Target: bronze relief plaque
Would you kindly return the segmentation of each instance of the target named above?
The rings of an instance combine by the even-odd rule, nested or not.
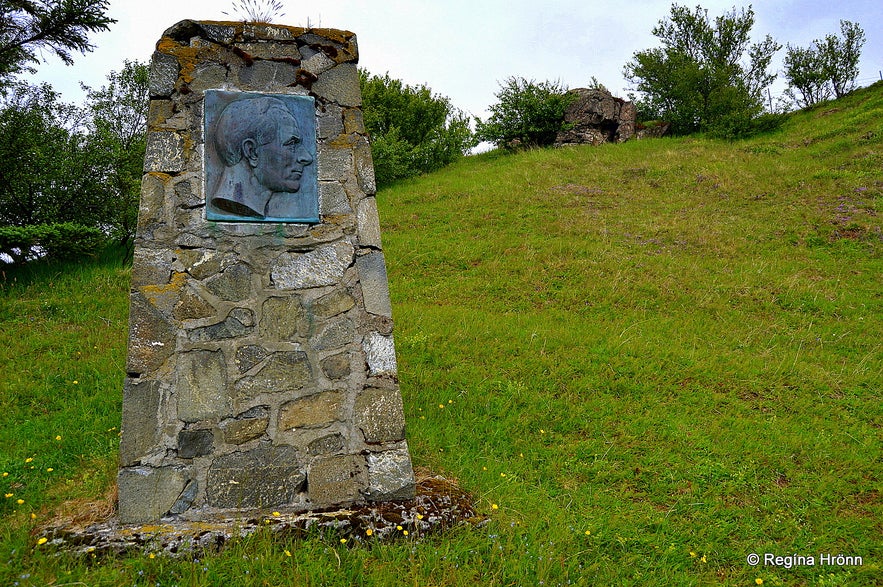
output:
[[[319,223],[315,103],[311,96],[208,90],[205,94],[204,117],[206,220],[234,222]]]

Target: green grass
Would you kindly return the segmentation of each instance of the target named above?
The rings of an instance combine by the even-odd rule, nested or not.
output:
[[[0,489],[16,494],[0,504],[0,583],[116,585],[403,585],[756,585],[883,585],[883,405],[883,85],[879,84],[790,118],[780,131],[733,144],[696,137],[469,158],[437,173],[398,184],[378,194],[396,325],[396,346],[414,464],[459,480],[492,520],[485,528],[396,543],[345,545],[323,534],[279,543],[261,534],[198,562],[139,557],[81,561],[37,548],[29,532],[65,500],[99,498],[113,482],[125,350],[128,274],[108,261],[5,278],[0,296],[0,469]],[[816,556],[815,567],[749,566],[745,561],[749,553]],[[818,554],[862,556],[863,566],[819,566]]]

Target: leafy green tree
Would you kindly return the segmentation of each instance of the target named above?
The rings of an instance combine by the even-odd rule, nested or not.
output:
[[[500,84],[500,91],[495,94],[498,102],[490,107],[491,115],[486,122],[478,121],[476,135],[481,140],[492,142],[497,146],[505,149],[526,148],[551,145],[559,131],[564,129],[564,114],[573,97],[561,83],[548,81],[540,82],[512,76]]]
[[[100,179],[87,155],[85,147],[86,139],[82,123],[85,116],[81,109],[59,102],[58,96],[47,83],[37,87],[17,82],[8,88],[0,106],[0,224],[19,226],[71,222],[92,226],[100,224],[103,218],[105,205],[94,187]]]
[[[800,107],[809,107],[828,98],[832,94],[838,98],[853,90],[859,72],[858,64],[865,39],[865,33],[858,24],[844,20],[840,20],[841,37],[830,33],[822,40],[816,40],[807,48],[788,46],[785,59],[785,76],[788,83],[787,95]]]
[[[112,72],[107,76],[108,84],[97,91],[84,85],[87,95],[87,109],[90,115],[88,136],[85,145],[94,168],[99,169],[102,180],[96,187],[105,206],[104,222],[120,245],[130,245],[134,239],[140,195],[140,188],[146,142],[146,124],[149,101],[149,68],[145,63],[126,61],[121,72]]]
[[[858,65],[862,48],[866,40],[864,32],[858,24],[841,19],[840,24],[842,38],[832,34],[827,35],[823,41],[816,41],[816,45],[820,54],[824,75],[830,83],[836,97],[840,98],[853,89],[859,72]]]
[[[785,94],[790,98],[800,107],[809,107],[828,98],[832,92],[825,74],[823,61],[819,52],[815,47],[801,48],[787,45],[784,63],[784,75],[788,84]]]
[[[675,132],[684,133],[705,130],[730,135],[746,132],[763,108],[762,92],[776,77],[767,71],[773,56],[780,47],[768,34],[761,43],[751,43],[750,32],[754,24],[754,13],[751,6],[740,11],[735,9],[711,21],[706,10],[699,5],[693,10],[673,3],[669,18],[660,21],[651,32],[661,41],[662,47],[636,52],[624,70],[625,77],[636,85],[636,90],[643,95],[638,110],[652,113],[672,123]]]
[[[363,102],[362,106],[365,125],[370,135],[377,185],[382,186],[396,180],[436,170],[449,164],[469,151],[476,143],[470,128],[469,117],[452,105],[447,97],[436,95],[426,86],[409,86],[387,74],[383,76],[370,75],[365,69],[359,71]]]
[[[71,51],[87,52],[94,48],[87,38],[89,34],[106,30],[116,21],[106,16],[109,0],[0,0],[0,80],[23,71],[33,70],[32,63],[38,63],[43,52],[52,52],[68,65],[73,63]]]

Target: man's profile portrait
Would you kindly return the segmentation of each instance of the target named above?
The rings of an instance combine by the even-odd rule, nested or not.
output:
[[[205,163],[206,219],[218,221],[297,222],[318,223],[318,186],[316,168],[316,136],[314,99],[308,96],[248,93],[211,90],[205,94]]]

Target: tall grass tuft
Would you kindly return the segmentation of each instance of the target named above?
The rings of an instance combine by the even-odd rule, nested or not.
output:
[[[285,5],[279,0],[234,0],[232,4],[232,12],[222,11],[222,14],[233,17],[237,17],[242,20],[247,22],[264,23],[272,23],[275,18],[280,18],[286,15],[282,11]]]

